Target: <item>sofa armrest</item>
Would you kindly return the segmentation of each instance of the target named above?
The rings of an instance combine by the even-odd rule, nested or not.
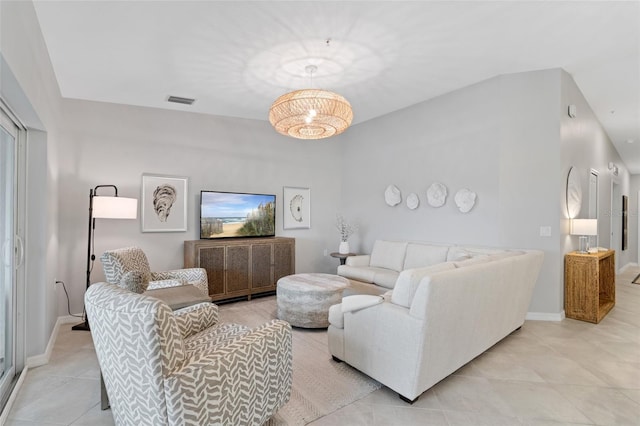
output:
[[[221,421],[219,414],[224,412],[227,419],[246,419],[247,424],[264,424],[281,407],[290,399],[292,380],[292,349],[291,326],[283,321],[273,320],[232,341],[228,345],[197,354],[167,376],[164,384],[168,417],[175,420],[176,424],[217,424]],[[207,407],[207,410],[191,411],[192,406]],[[239,392],[244,393],[240,399]]]
[[[341,310],[343,314],[348,312],[352,312],[367,308],[384,302],[384,298],[382,296],[366,295],[354,295],[343,298],[341,306]]]
[[[349,266],[369,266],[370,262],[370,255],[357,255],[355,256],[350,256],[346,258],[346,260],[345,264]]]
[[[212,303],[200,303],[174,311],[174,316],[183,337],[184,338],[194,335],[214,325],[218,322],[218,307]]]
[[[208,288],[208,282],[206,270],[202,268],[187,268],[181,269],[157,272],[151,272],[151,280],[164,280],[175,279],[182,280],[184,283],[193,285],[199,289],[204,294],[208,296],[209,295]]]
[[[368,295],[353,295],[342,298],[342,303],[330,306],[328,318],[331,325],[342,330],[344,327],[344,314],[350,312],[354,312],[374,306],[384,302],[386,299],[382,296]]]

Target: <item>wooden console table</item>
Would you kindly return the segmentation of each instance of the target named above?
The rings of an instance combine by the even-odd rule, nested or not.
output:
[[[278,279],[295,273],[295,239],[283,237],[273,237],[269,238],[249,238],[200,240],[184,241],[184,268],[197,267],[203,268],[207,271],[209,294],[214,301],[237,298],[245,296],[250,299],[252,295],[275,291]]]
[[[602,319],[615,305],[615,264],[614,249],[592,254],[573,252],[565,255],[565,313],[566,317],[595,323],[599,323]]]

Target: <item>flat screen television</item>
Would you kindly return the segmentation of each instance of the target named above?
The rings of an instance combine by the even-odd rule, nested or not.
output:
[[[200,200],[200,239],[251,237],[266,237],[275,236],[275,224],[276,196],[271,194],[236,193],[229,192],[208,191],[202,190]]]

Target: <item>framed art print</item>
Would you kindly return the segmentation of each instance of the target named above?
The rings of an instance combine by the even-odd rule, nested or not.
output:
[[[142,176],[141,211],[141,222],[142,232],[185,232],[187,229],[187,210],[188,178],[186,177],[152,174],[144,174]]]
[[[283,187],[283,229],[310,229],[310,188],[290,187]]]
[[[626,195],[622,195],[622,242],[621,247],[622,251],[627,250],[628,244],[628,198]]]

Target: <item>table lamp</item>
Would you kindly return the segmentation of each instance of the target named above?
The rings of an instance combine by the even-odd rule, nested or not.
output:
[[[597,235],[597,219],[572,219],[571,224],[571,235],[579,235],[579,248],[578,252],[583,253],[587,253],[589,249],[589,236]]]

